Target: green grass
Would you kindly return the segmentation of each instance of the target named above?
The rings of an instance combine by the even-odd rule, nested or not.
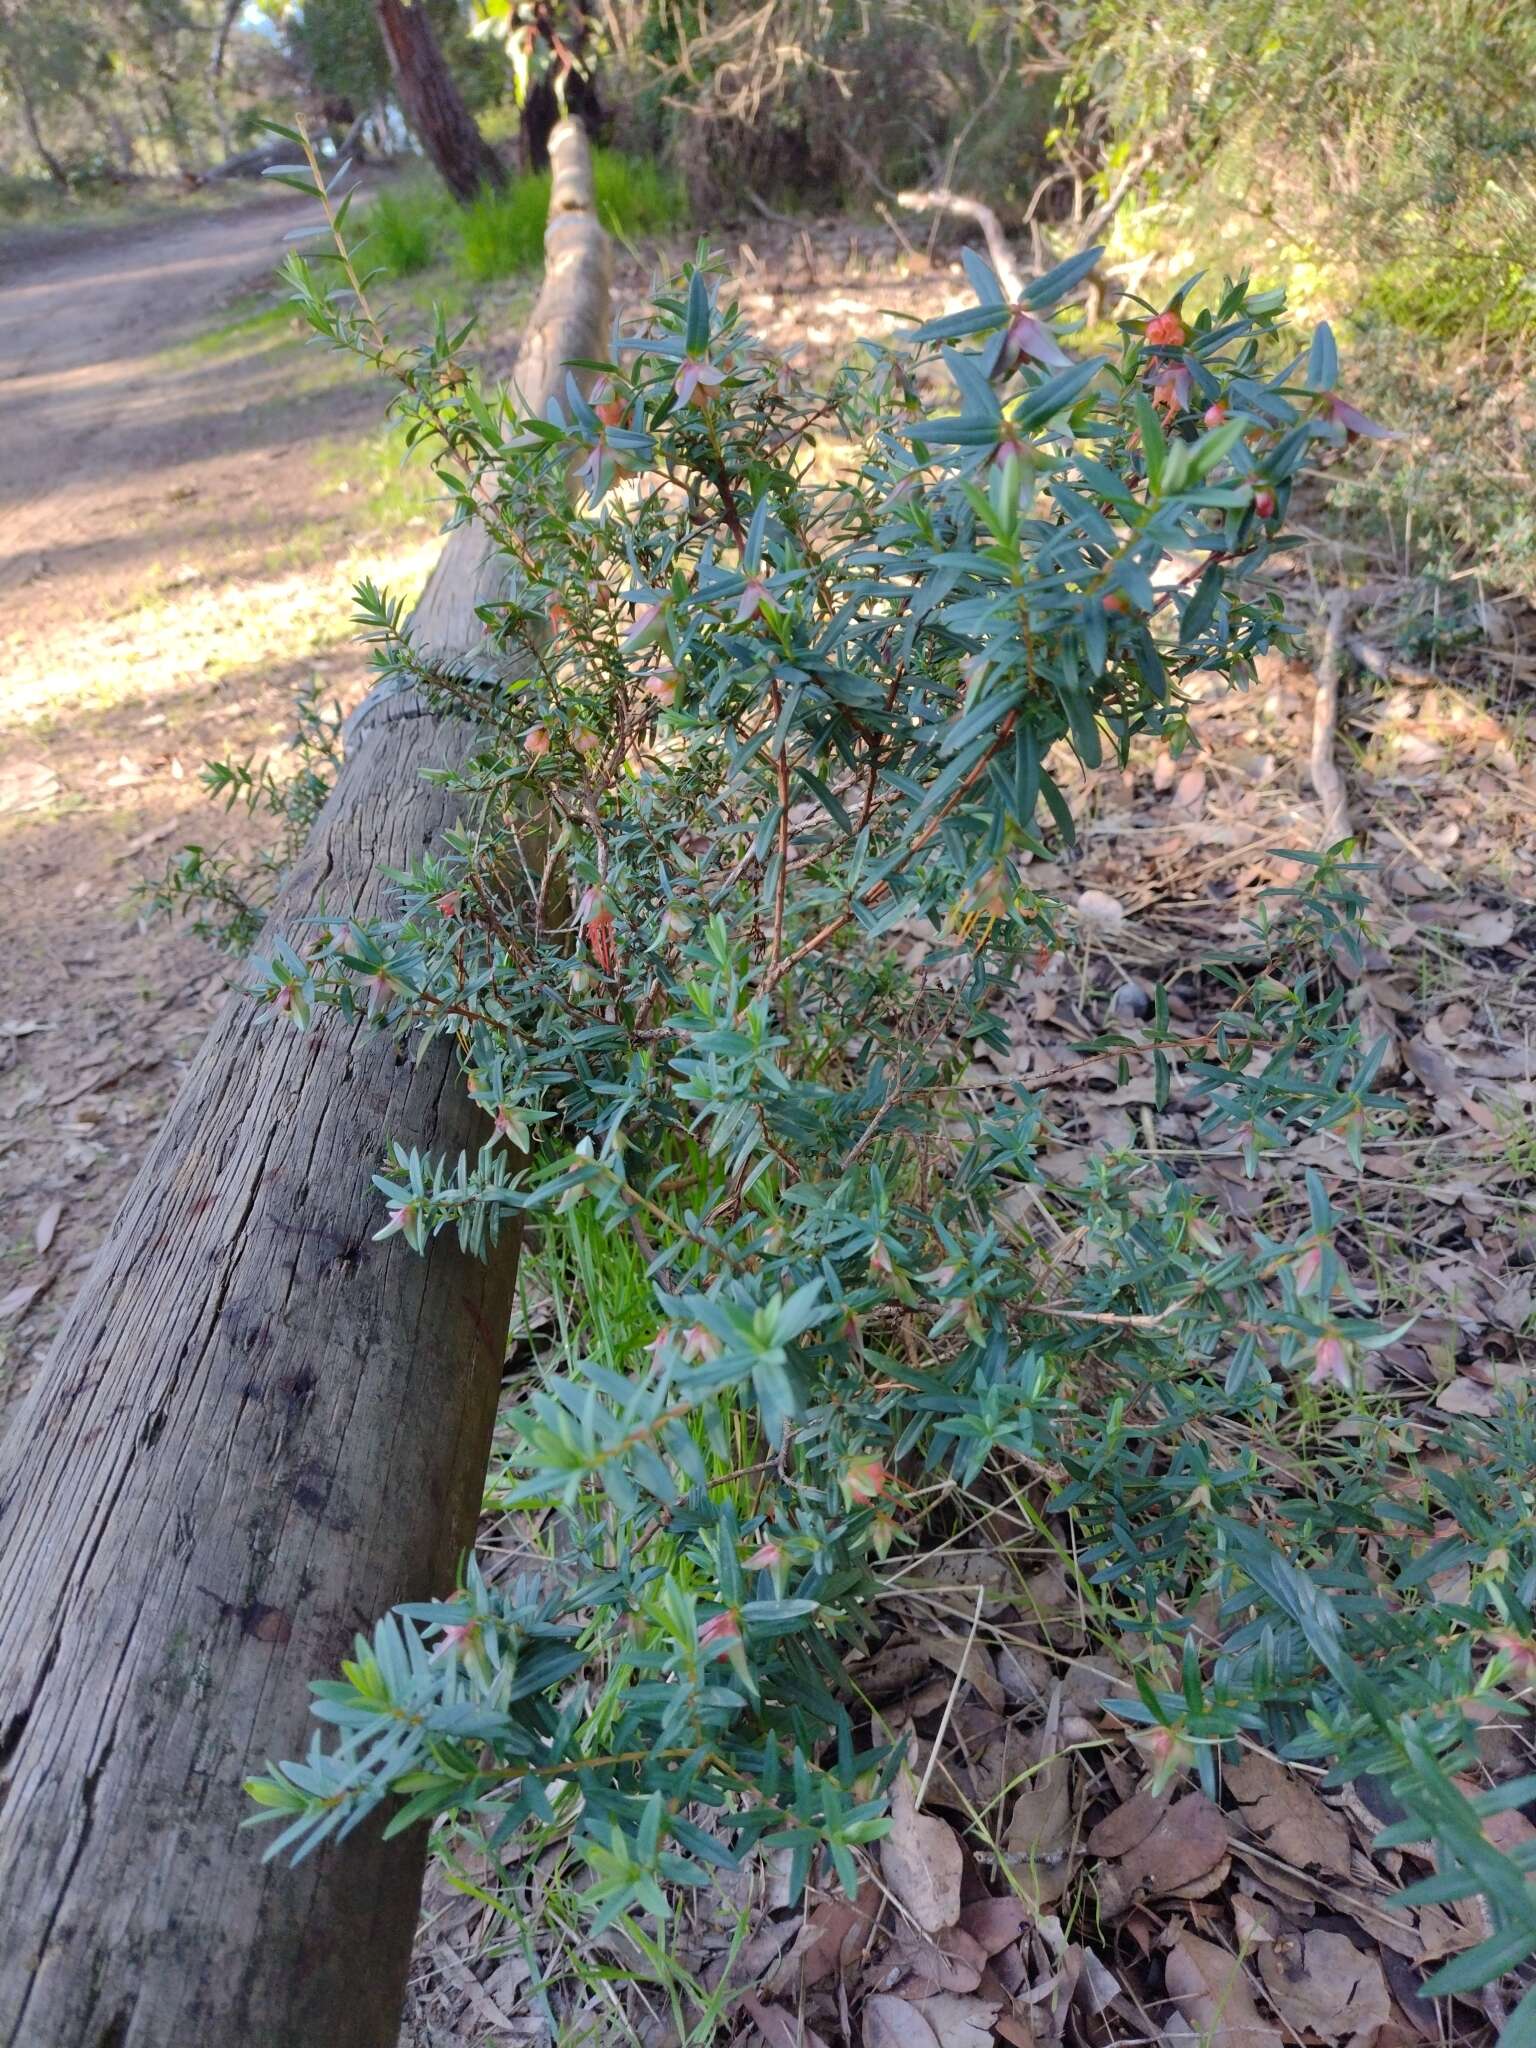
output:
[[[501,193],[483,192],[468,208],[456,209],[438,183],[426,175],[414,177],[380,193],[367,213],[368,237],[363,253],[369,262],[397,279],[413,275],[444,259],[472,283],[481,284],[541,268],[551,181],[547,173],[514,180]],[[666,231],[683,221],[686,206],[680,182],[654,162],[599,149],[594,152],[594,180],[599,216],[608,232],[622,243]]]
[[[370,265],[377,265],[395,278],[409,277],[429,267],[446,238],[453,206],[441,185],[428,176],[416,176],[397,186],[380,191],[366,212],[367,241],[363,253]]]

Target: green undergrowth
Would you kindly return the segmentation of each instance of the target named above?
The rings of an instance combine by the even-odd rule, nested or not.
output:
[[[317,1678],[313,1743],[248,1785],[273,1854],[304,1855],[389,1806],[391,1830],[437,1821],[508,1861],[557,1864],[581,1941],[658,1946],[685,1898],[782,1849],[791,1900],[815,1877],[854,1892],[904,1757],[856,1676],[933,1551],[991,1526],[1010,1574],[1054,1556],[1116,1674],[1102,1703],[1165,1784],[1193,1775],[1212,1796],[1244,1743],[1386,1781],[1410,1816],[1393,1845],[1435,1844],[1435,1876],[1405,1897],[1485,1900],[1489,1938],[1437,1974],[1431,1994],[1475,1988],[1536,1953],[1536,1896],[1484,1823],[1532,1789],[1461,1790],[1488,1708],[1510,1710],[1536,1666],[1536,1533],[1524,1494],[1534,1432],[1517,1397],[1491,1422],[1440,1416],[1377,1364],[1401,1336],[1350,1259],[1348,1191],[1373,1119],[1400,1115],[1347,1001],[1366,902],[1345,848],[1285,856],[1299,880],[1264,892],[1241,939],[1202,958],[1199,1019],[1160,988],[1134,1030],[1114,1020],[1075,1050],[1143,1083],[1137,1142],[1087,1145],[1028,1086],[977,1087],[974,1053],[1007,1051],[1018,978],[1077,942],[1026,860],[1074,839],[1064,767],[1124,769],[1139,735],[1183,751],[1195,676],[1243,683],[1287,634],[1276,575],[1294,483],[1359,430],[1331,330],[1298,344],[1281,295],[1239,280],[1125,310],[1110,352],[1070,358],[1091,250],[1031,283],[1021,306],[972,258],[973,306],[917,328],[818,389],[763,344],[708,264],[691,266],[593,385],[522,419],[477,389],[446,322],[408,354],[382,334],[312,157],[291,179],[328,208],[340,270],[288,269],[315,331],[395,379],[394,410],[498,549],[506,587],[492,646],[455,665],[414,643],[404,601],[362,584],[356,599],[379,673],[479,721],[476,752],[451,774],[466,820],[391,883],[387,910],[276,938],[249,991],[292,1029],[333,1008],[411,1041],[445,1038],[485,1122],[478,1152],[434,1158],[381,1131],[379,1238],[485,1256],[514,1223],[539,1233],[525,1283],[522,1373],[500,1418],[492,1538],[451,1589],[383,1616],[336,1676]],[[1305,1139],[1332,1162],[1234,1215],[1176,1163],[1191,1141],[1252,1183]],[[825,437],[858,450],[832,479],[811,458]],[[551,822],[542,857],[522,829],[530,810]],[[1010,1875],[977,1814],[973,1846]],[[1536,2039],[1536,1997],[1513,2038]]]
[[[436,180],[426,175],[411,176],[378,192],[368,211],[363,256],[394,278],[411,278],[442,262],[477,285],[535,270],[541,265],[551,182],[546,173],[514,179],[499,193],[485,191],[467,207],[457,207]],[[598,214],[605,228],[622,244],[669,231],[682,223],[686,209],[680,183],[658,163],[599,149],[592,156]]]

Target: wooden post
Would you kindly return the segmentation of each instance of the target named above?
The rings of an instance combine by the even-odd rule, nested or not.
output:
[[[395,1239],[373,1243],[380,1211],[369,1181],[387,1137],[455,1155],[485,1134],[442,1047],[413,1063],[377,1032],[333,1013],[302,1035],[237,994],[223,1008],[83,1285],[41,1376],[0,1450],[0,2044],[34,2048],[393,2048],[426,1855],[421,1833],[382,1844],[376,1821],[300,1866],[261,1863],[262,1837],[241,1831],[244,1776],[307,1745],[308,1688],[391,1603],[450,1590],[474,1527],[490,1442],[516,1266],[515,1241],[482,1266],[441,1237],[421,1259]],[[382,869],[410,864],[454,818],[453,804],[421,771],[464,758],[472,732],[407,695],[381,699],[366,718],[268,930],[300,938],[316,910],[378,909]],[[607,259],[581,130],[558,131],[545,278],[517,381],[532,408],[563,384],[567,360],[600,354],[606,339]],[[474,528],[453,534],[415,616],[423,642],[463,649],[480,633],[471,606],[495,594],[494,566]]]

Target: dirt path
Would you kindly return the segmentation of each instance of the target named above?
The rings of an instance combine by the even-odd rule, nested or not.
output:
[[[253,842],[249,821],[208,813],[196,776],[210,756],[273,755],[288,740],[294,695],[315,675],[344,698],[358,687],[364,664],[349,642],[347,590],[364,569],[407,580],[436,546],[434,527],[396,494],[385,507],[369,500],[370,436],[384,409],[378,388],[300,339],[287,312],[249,295],[267,286],[303,202],[269,194],[227,211],[0,251],[0,979],[0,1410],[31,1370],[202,1032],[226,969],[211,948],[182,928],[139,925],[132,892],[184,840]]]

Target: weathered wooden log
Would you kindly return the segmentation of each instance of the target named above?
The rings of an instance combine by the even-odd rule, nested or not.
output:
[[[307,1743],[308,1679],[331,1671],[358,1631],[394,1602],[450,1590],[474,1525],[489,1447],[516,1266],[515,1242],[479,1266],[443,1237],[424,1258],[371,1236],[380,1219],[370,1180],[386,1136],[451,1154],[479,1145],[484,1128],[440,1048],[413,1062],[376,1031],[333,1013],[302,1035],[236,994],[221,1011],[0,1453],[0,2042],[23,2048],[375,2048],[395,2042],[426,1850],[420,1833],[384,1845],[374,1824],[298,1867],[261,1861],[262,1838],[243,1831],[242,1778]],[[471,730],[404,694],[373,706],[268,928],[300,938],[315,912],[379,904],[381,870],[411,863],[453,818],[453,804],[421,771],[463,758]],[[568,126],[557,135],[546,276],[517,381],[534,406],[605,342],[607,270],[583,136]],[[453,534],[415,617],[423,642],[462,651],[479,633],[471,608],[495,595],[493,565],[472,527]]]

